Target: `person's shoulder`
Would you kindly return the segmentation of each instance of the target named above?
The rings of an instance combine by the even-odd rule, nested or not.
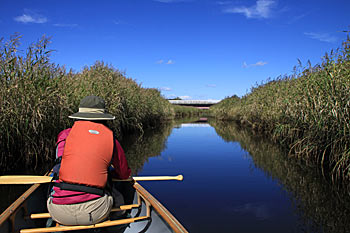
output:
[[[70,132],[71,130],[71,128],[68,128],[63,130],[58,134],[57,138],[58,140],[59,141],[66,138]]]

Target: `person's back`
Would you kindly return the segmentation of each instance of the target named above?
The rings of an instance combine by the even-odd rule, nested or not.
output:
[[[107,170],[112,159],[113,149],[113,132],[104,125],[88,121],[78,121],[74,123],[71,131],[67,137],[59,175],[60,181],[104,188],[107,181]]]
[[[81,102],[79,108],[79,112],[74,114],[69,117],[77,120],[71,129],[67,129],[59,134],[58,151],[57,157],[61,157],[61,161],[59,171],[59,178],[55,183],[47,203],[48,209],[52,217],[55,221],[65,225],[88,225],[97,223],[107,218],[113,205],[116,206],[123,204],[123,199],[121,194],[117,190],[110,188],[106,188],[109,167],[112,164],[114,168],[111,175],[120,179],[125,179],[129,177],[131,172],[128,167],[124,152],[118,141],[114,139],[113,133],[103,122],[107,120],[113,120],[115,117],[105,112],[105,103],[101,98],[94,96],[87,96]]]

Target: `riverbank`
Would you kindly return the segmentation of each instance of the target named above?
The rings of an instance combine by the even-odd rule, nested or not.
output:
[[[260,169],[272,180],[277,182],[282,189],[290,195],[286,195],[290,198],[293,209],[293,213],[298,215],[299,220],[298,229],[293,232],[347,232],[350,227],[350,224],[348,220],[350,212],[346,204],[350,202],[350,196],[346,189],[340,188],[324,180],[321,174],[315,169],[311,169],[307,166],[305,166],[297,160],[286,157],[284,151],[277,145],[271,142],[268,137],[253,132],[248,128],[244,127],[240,127],[233,122],[223,121],[210,121],[211,126],[215,128],[216,133],[227,142],[235,143],[239,143],[243,150],[248,152],[252,161],[252,167]],[[264,191],[259,192],[263,195]]]
[[[241,98],[235,96],[227,98],[211,108],[211,112],[219,119],[232,120],[242,125],[247,126],[266,135],[289,150],[289,156],[297,158],[311,165],[315,165],[331,176],[333,180],[343,181],[347,183],[350,181],[350,65],[350,38],[343,42],[343,47],[324,56],[322,64],[314,66],[300,67],[295,68],[295,74],[276,78],[253,88],[250,93]]]
[[[79,102],[82,98],[89,95],[96,95],[105,99],[108,109],[117,118],[109,125],[116,133],[119,140],[126,133],[142,133],[145,128],[153,127],[171,119],[175,119],[175,111],[173,106],[161,96],[160,92],[156,89],[142,87],[131,78],[126,77],[124,73],[105,63],[98,61],[93,65],[85,68],[80,72],[66,71],[65,67],[54,64],[49,60],[51,51],[47,48],[50,41],[45,37],[28,47],[24,55],[18,51],[20,36],[15,35],[8,41],[0,41],[0,103],[0,142],[0,158],[2,170],[10,169],[16,164],[26,163],[35,166],[45,161],[52,161],[54,157],[56,135],[63,129],[71,126],[72,122],[67,116],[78,111]]]

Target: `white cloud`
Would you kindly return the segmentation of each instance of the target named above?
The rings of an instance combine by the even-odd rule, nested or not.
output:
[[[215,84],[207,84],[206,87],[215,88],[216,88],[217,85]]]
[[[169,99],[172,99],[178,97],[176,95],[172,94],[169,95],[165,98]]]
[[[243,68],[246,68],[259,66],[263,66],[269,63],[263,61],[259,61],[254,64],[248,64],[245,62],[243,62]]]
[[[305,13],[305,14],[298,15],[291,18],[288,22],[290,24],[292,24],[306,17],[308,14]]]
[[[56,23],[58,24],[52,24],[56,27],[67,27],[71,28],[76,27],[79,25],[77,24],[62,24]]]
[[[267,64],[267,62],[259,61],[256,63],[251,65],[254,66],[263,66]]]
[[[180,96],[178,97],[182,99],[183,100],[192,98],[189,96]]]
[[[35,14],[26,14],[26,13],[20,16],[15,17],[14,20],[18,22],[25,23],[45,23],[47,22],[47,18],[46,17]]]
[[[174,64],[174,61],[170,59],[171,60],[168,60],[166,64],[170,65],[168,64]]]
[[[155,0],[153,1],[164,3],[171,3],[182,2],[191,1],[189,0]]]
[[[163,87],[159,88],[161,91],[171,91],[172,89],[168,87]]]
[[[309,32],[305,32],[304,34],[309,37],[313,39],[319,40],[319,41],[332,43],[337,41],[337,38],[327,33],[317,33]]]
[[[223,11],[226,13],[236,13],[243,14],[248,18],[267,18],[271,17],[272,13],[272,7],[274,6],[275,2],[274,0],[257,0],[256,4],[252,6],[248,7],[247,6],[233,7],[227,8]]]
[[[153,0],[155,1],[165,3],[170,3],[175,1],[173,0]]]
[[[113,24],[118,25],[129,25],[130,27],[130,24],[125,21],[119,20],[113,20],[113,22],[112,20]]]
[[[231,4],[231,1],[217,1],[216,4],[221,5],[226,5]]]
[[[157,61],[156,60],[156,64],[165,64],[170,65],[176,63],[174,61],[170,59],[167,61],[166,62],[162,59],[161,59]]]

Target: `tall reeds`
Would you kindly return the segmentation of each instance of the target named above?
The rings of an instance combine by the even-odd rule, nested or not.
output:
[[[221,119],[230,119],[249,126],[270,135],[272,139],[290,149],[290,156],[297,157],[311,164],[317,164],[325,171],[330,171],[333,178],[343,180],[350,181],[350,62],[350,37],[343,44],[342,48],[325,55],[322,63],[313,67],[309,63],[308,67],[298,67],[301,71],[289,76],[279,77],[252,88],[251,92],[240,99],[230,98],[211,108],[214,115]]]
[[[161,97],[160,93],[157,89],[143,88],[130,78],[126,78],[126,76],[113,67],[98,61],[90,67],[85,67],[82,72],[72,75],[68,75],[63,78],[62,86],[64,84],[63,94],[68,97],[68,102],[72,103],[74,107],[73,111],[77,111],[79,102],[84,96],[91,95],[96,95],[105,99],[109,111],[115,115],[116,119],[111,126],[117,132],[122,133],[122,131],[142,131],[144,127],[154,126],[155,124],[174,117],[174,110],[167,100]]]
[[[54,158],[55,140],[58,132],[69,126],[73,123],[67,116],[77,111],[80,100],[87,95],[96,95],[104,98],[108,106],[109,111],[116,116],[116,120],[110,126],[116,131],[118,139],[126,131],[135,131],[142,132],[144,128],[154,126],[165,120],[175,118],[174,110],[170,103],[161,96],[159,90],[143,88],[133,80],[111,66],[98,61],[90,67],[85,67],[81,72],[75,73],[66,71],[64,67],[53,64],[50,60],[49,39],[45,37],[41,38],[37,43],[33,43],[24,53],[18,51],[20,35],[13,35],[9,41],[0,40],[0,158],[2,170],[10,169],[14,164],[26,162],[27,164],[34,165]]]
[[[205,117],[210,115],[210,113],[208,109],[200,109],[195,107],[189,106],[174,105],[173,107],[175,112],[175,117],[179,119],[181,118],[196,117]]]
[[[64,75],[64,71],[60,68],[55,66],[48,61],[50,52],[46,47],[48,43],[48,38],[43,38],[36,43],[29,46],[24,56],[18,54],[18,48],[20,36],[16,35],[7,42],[1,41],[2,44],[0,52],[0,78],[1,82],[0,95],[0,144],[1,165],[8,165],[17,162],[21,162],[30,160],[37,161],[39,157],[48,158],[50,154],[48,149],[48,145],[52,145],[52,135],[55,131],[55,124],[60,121],[58,113],[65,109],[57,85],[58,80]]]

